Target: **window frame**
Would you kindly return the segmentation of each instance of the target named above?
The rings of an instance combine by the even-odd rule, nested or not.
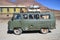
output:
[[[3,7],[2,10],[3,13],[7,13],[8,11],[7,7]],[[6,11],[7,12],[4,11],[5,9]]]
[[[22,18],[21,14],[14,14],[13,19],[16,20],[22,19]],[[20,15],[20,18],[17,19],[17,16],[15,19],[15,15]]]
[[[23,20],[24,18],[25,20],[28,19],[30,18],[28,18],[28,14],[24,14],[21,16],[23,16]],[[23,15],[26,15],[27,15],[27,18],[25,19],[24,16]]]
[[[50,14],[41,14],[40,13],[40,19],[46,20],[51,19],[51,18]],[[45,15],[49,15],[49,18],[43,19],[45,18],[41,18],[43,16],[47,16]]]
[[[33,15],[33,18],[31,18],[28,15],[29,19],[34,19],[34,14],[31,14],[31,15]],[[29,14],[30,15],[30,14]]]
[[[9,13],[14,13],[15,11],[14,12],[14,7],[9,7]]]
[[[34,14],[34,19],[41,19],[39,17],[40,14]],[[36,16],[38,15],[38,17]],[[37,18],[35,18],[35,17],[36,17]]]

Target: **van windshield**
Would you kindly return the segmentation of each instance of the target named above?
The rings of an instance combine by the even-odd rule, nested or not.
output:
[[[14,17],[14,19],[21,19],[21,15],[20,14],[16,14]]]

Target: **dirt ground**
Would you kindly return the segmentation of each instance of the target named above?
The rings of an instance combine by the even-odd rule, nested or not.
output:
[[[47,34],[34,33],[24,33],[20,35],[8,34],[7,35],[7,30],[8,24],[7,26],[8,20],[0,20],[0,40],[60,40],[60,20],[58,18],[56,21],[56,29],[52,30],[52,32]]]

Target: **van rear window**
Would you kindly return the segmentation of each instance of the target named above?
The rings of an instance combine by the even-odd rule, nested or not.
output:
[[[40,18],[43,19],[50,19],[50,15],[48,14],[44,14],[46,15],[40,15]]]

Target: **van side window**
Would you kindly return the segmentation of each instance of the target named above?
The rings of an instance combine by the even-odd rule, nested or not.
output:
[[[50,19],[50,15],[46,14],[44,15],[40,15],[40,18],[43,19]]]
[[[34,19],[39,19],[39,14],[35,14],[34,17]]]
[[[26,14],[24,14],[23,17],[24,19],[28,19],[28,15]]]
[[[30,14],[29,15],[29,19],[33,19],[34,15]]]
[[[21,19],[21,15],[19,14],[17,14],[17,16],[16,14],[14,18],[17,19]]]

